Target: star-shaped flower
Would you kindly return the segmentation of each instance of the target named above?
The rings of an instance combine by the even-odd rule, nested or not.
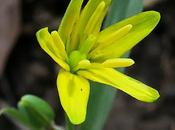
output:
[[[109,85],[125,92],[138,100],[146,102],[153,102],[159,98],[159,93],[154,89],[138,81],[119,72],[114,68],[133,66],[134,60],[127,58],[119,58],[123,55],[145,37],[153,30],[160,20],[160,13],[153,11],[149,11],[138,14],[132,17],[128,18],[105,29],[100,31],[102,23],[111,2],[111,0],[89,0],[83,10],[81,11],[83,0],[71,0],[71,1],[62,20],[60,27],[57,31],[48,32],[48,28],[43,28],[36,33],[38,41],[42,49],[53,58],[53,59],[61,68],[58,75],[57,83],[60,100],[62,105],[70,120],[74,124],[80,124],[85,120],[90,89],[89,80]]]

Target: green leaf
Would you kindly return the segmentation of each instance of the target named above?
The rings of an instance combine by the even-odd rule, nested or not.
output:
[[[16,123],[31,129],[32,130],[45,130],[45,128],[51,128],[53,124],[55,115],[53,110],[48,103],[41,99],[41,98],[31,95],[26,95],[21,98],[21,99],[18,103],[18,109],[13,108],[11,107],[5,108],[0,110],[0,115],[4,114],[14,121]]]
[[[30,123],[29,122],[26,116],[27,115],[25,115],[16,109],[14,108],[12,108],[8,107],[10,108],[5,108],[0,111],[0,115],[4,114],[5,115],[10,118],[14,121],[18,123],[20,123],[25,126],[29,126]]]
[[[122,20],[126,18],[134,15],[137,14],[137,13],[142,11],[143,5],[143,0],[113,0],[112,2],[111,9],[105,21],[105,27],[106,27]]]
[[[112,107],[113,101],[115,97],[116,93],[116,89],[115,89],[111,87],[107,87],[104,85],[96,83],[92,83],[91,88],[89,105],[88,106],[87,118],[85,122],[80,126],[80,130],[102,130],[104,126],[105,122]],[[127,17],[135,14],[141,11],[143,7],[143,0],[113,0],[112,2],[111,9],[109,13],[105,22],[105,27],[106,27],[123,19]]]
[[[37,128],[48,127],[50,127],[52,122],[53,122],[55,116],[54,113],[53,109],[52,109],[48,103],[41,99],[35,96],[31,95],[27,95],[22,97],[20,102],[18,103],[18,107],[21,112],[27,115],[31,124],[32,125]]]
[[[32,95],[26,95],[22,97],[20,103],[24,104],[29,105],[35,109],[37,111],[42,114],[43,114],[44,117],[48,120],[54,120],[55,115],[53,110],[49,104],[47,102],[40,98],[36,96]]]
[[[0,115],[4,114],[5,115],[9,118],[15,123],[18,125],[16,126],[21,126],[25,128],[30,128],[32,130],[43,130],[43,126],[39,124],[36,124],[35,120],[34,119],[29,117],[26,111],[26,113],[25,113],[14,108],[12,108],[8,107],[10,108],[5,108],[0,111]]]

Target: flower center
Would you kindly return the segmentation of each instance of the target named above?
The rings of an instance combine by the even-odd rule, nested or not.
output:
[[[69,56],[68,63],[70,67],[70,71],[73,73],[75,73],[75,69],[74,69],[78,64],[79,62],[86,59],[87,58],[86,54],[79,52],[81,51],[76,50],[74,51],[72,51]]]

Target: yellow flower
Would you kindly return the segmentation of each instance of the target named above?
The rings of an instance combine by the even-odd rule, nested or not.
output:
[[[89,0],[83,10],[81,11],[83,0],[71,0],[69,5],[64,16],[58,31],[52,31],[50,34],[47,27],[40,30],[36,33],[38,41],[42,49],[49,55],[53,58],[53,59],[61,68],[58,75],[57,83],[59,95],[63,108],[67,114],[70,120],[74,124],[79,124],[83,122],[86,117],[87,105],[90,91],[90,87],[89,80],[109,85],[121,90],[135,98],[141,101],[148,102],[153,102],[159,98],[159,93],[154,89],[136,80],[121,73],[114,68],[125,67],[130,66],[134,64],[134,60],[127,58],[119,58],[134,46],[151,32],[155,27],[158,23],[160,19],[160,13],[153,11],[149,11],[138,14],[132,17],[126,19],[107,28],[103,30],[100,30],[104,18],[111,2],[111,0]]]

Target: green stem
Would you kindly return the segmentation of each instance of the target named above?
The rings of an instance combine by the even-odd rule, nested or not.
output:
[[[51,126],[50,130],[66,130],[62,127],[57,125],[53,122]]]
[[[66,130],[76,130],[75,127],[70,121],[66,115]]]
[[[55,126],[51,129],[54,130],[65,130],[63,128],[58,126]]]

